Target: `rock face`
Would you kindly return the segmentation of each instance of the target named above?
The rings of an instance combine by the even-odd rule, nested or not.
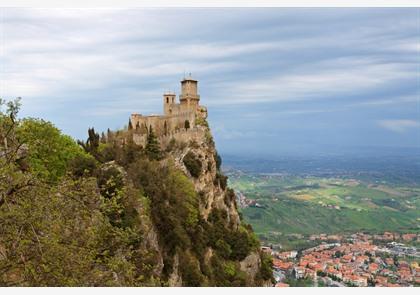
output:
[[[173,140],[170,142],[165,137],[164,144],[161,143],[163,149],[170,150],[168,161],[173,161],[176,167],[184,172],[189,178],[193,184],[196,191],[200,198],[199,207],[200,214],[204,220],[208,220],[210,213],[215,209],[226,212],[227,222],[232,228],[237,230],[241,225],[241,220],[237,208],[236,199],[233,193],[227,186],[227,178],[221,173],[220,166],[220,159],[217,153],[213,139],[209,128],[207,124],[203,126],[197,126],[189,132],[194,135],[189,138],[187,131],[181,141]],[[254,286],[258,286],[268,285],[267,280],[264,281],[260,279],[257,283],[257,276],[261,266],[261,255],[259,249],[255,249],[240,262],[240,270],[247,274],[246,280],[248,285]],[[169,286],[179,286],[183,284],[179,269],[179,258],[177,253],[174,258],[174,264],[173,271],[168,282]],[[214,250],[210,246],[206,251],[204,259],[206,264],[210,264],[211,259],[214,255]],[[188,161],[196,161],[199,172],[192,170]],[[169,147],[172,143],[175,147]]]
[[[246,272],[249,276],[251,278],[254,280],[259,270],[261,263],[260,255],[255,252],[250,253],[245,259],[240,262],[240,267],[242,271]]]
[[[226,184],[220,183],[226,180],[219,170],[216,163],[217,152],[211,138],[210,130],[205,127],[198,127],[203,129],[202,137],[194,137],[192,141],[182,149],[175,152],[173,155],[176,165],[179,168],[190,177],[194,184],[195,189],[200,195],[205,196],[200,203],[200,212],[206,220],[210,212],[214,208],[225,210],[228,214],[228,220],[238,227],[240,223],[239,215],[236,206],[236,200],[225,201],[225,197],[227,190]],[[201,164],[201,171],[198,177],[193,177],[188,169],[185,165],[184,160],[187,154],[193,155]]]

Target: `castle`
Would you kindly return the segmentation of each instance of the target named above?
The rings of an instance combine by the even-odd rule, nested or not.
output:
[[[198,81],[193,79],[191,75],[181,80],[181,93],[177,104],[176,93],[164,93],[163,98],[163,115],[150,115],[146,116],[135,113],[131,115],[130,122],[133,129],[133,139],[137,144],[144,145],[150,130],[164,143],[170,138],[181,139],[185,139],[189,137],[193,137],[199,130],[198,126],[204,122],[207,117],[207,109],[199,104],[200,96],[198,93]]]

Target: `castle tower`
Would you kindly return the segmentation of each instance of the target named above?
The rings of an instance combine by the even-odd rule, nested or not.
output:
[[[199,104],[200,97],[198,94],[198,86],[197,88],[198,81],[193,79],[190,73],[189,77],[184,78],[181,82],[181,88],[180,103],[183,105],[187,105],[189,110],[196,110]]]
[[[175,105],[176,101],[175,102],[176,95],[175,93],[167,92],[163,95],[164,112],[164,116],[165,114],[167,116],[172,114],[172,106]]]

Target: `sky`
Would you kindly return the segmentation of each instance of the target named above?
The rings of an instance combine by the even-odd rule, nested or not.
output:
[[[208,107],[210,125],[219,151],[228,154],[260,155],[353,152],[375,151],[381,149],[420,151],[420,8],[367,8],[246,8],[86,9],[42,9],[0,8],[0,97],[7,99],[22,97],[22,116],[38,117],[51,121],[66,134],[78,139],[86,138],[89,126],[101,131],[125,127],[131,113],[151,114],[162,113],[162,93],[168,90],[180,93],[180,80],[189,73],[198,80],[202,104]]]

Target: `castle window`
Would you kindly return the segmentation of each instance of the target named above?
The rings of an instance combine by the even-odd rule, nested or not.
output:
[[[169,103],[169,99],[170,98],[166,97],[166,103]]]

